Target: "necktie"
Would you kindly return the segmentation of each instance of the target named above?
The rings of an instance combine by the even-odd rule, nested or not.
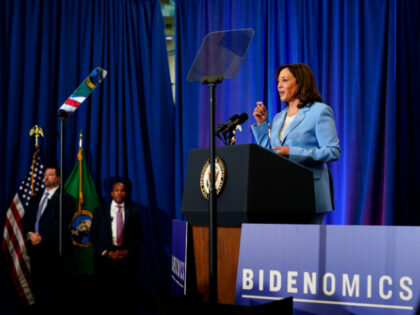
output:
[[[42,213],[43,210],[48,199],[48,197],[49,193],[47,192],[46,191],[39,205],[36,218],[35,227],[35,232],[39,233],[39,223]]]
[[[123,218],[122,207],[121,205],[117,205],[118,211],[117,210],[116,227],[117,233],[116,238],[116,242],[117,246],[121,246],[123,242]]]

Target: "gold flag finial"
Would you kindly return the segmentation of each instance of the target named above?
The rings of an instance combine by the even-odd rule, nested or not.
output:
[[[35,125],[30,131],[30,136],[35,136],[35,147],[38,148],[38,140],[39,136],[40,136],[44,137],[43,130],[42,128],[37,125]]]

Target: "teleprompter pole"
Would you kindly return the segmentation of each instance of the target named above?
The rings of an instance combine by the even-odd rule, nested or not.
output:
[[[201,83],[203,84],[207,84],[209,88],[209,95],[210,133],[209,131],[210,139],[209,157],[210,163],[210,183],[209,206],[209,303],[217,303],[218,299],[217,292],[218,287],[217,282],[218,273],[217,272],[217,196],[215,188],[215,86],[223,81],[223,76],[219,75],[220,76],[206,76],[202,78]]]

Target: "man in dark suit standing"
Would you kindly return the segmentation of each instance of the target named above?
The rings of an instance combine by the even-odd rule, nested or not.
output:
[[[26,236],[26,243],[30,260],[33,287],[37,307],[41,313],[48,314],[52,314],[56,312],[60,297],[59,282],[61,271],[63,257],[60,257],[59,246],[59,225],[60,169],[56,167],[47,167],[45,171],[43,181],[45,186],[45,190],[43,194],[39,194],[32,198],[28,206],[22,221],[22,225],[23,231]],[[68,225],[75,206],[75,199],[63,191],[62,228],[62,253],[66,253],[69,244]]]
[[[99,279],[99,287],[101,298],[102,307],[107,311],[130,314],[135,313],[135,295],[137,291],[136,274],[135,270],[136,254],[143,242],[143,237],[140,218],[138,210],[131,205],[127,200],[127,193],[125,184],[121,182],[116,182],[112,187],[111,196],[113,200],[110,204],[98,206],[94,212],[90,236],[95,250],[95,273]]]

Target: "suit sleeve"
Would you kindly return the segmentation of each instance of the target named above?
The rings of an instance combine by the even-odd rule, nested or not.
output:
[[[327,162],[338,160],[341,152],[332,110],[330,106],[325,106],[320,112],[316,120],[315,127],[315,135],[319,146],[310,148],[297,146],[289,146],[289,158],[294,161],[303,164],[308,164],[320,162],[329,163]]]
[[[99,255],[101,255],[104,250],[107,250],[107,247],[101,237],[102,230],[104,227],[102,226],[104,221],[102,215],[103,217],[103,210],[102,206],[98,206],[94,211],[92,223],[90,233],[90,238],[94,248],[95,252]]]
[[[52,213],[49,217],[48,224],[45,224],[43,230],[42,228],[42,232],[40,229],[40,234],[42,238],[42,242],[44,245],[51,244],[58,242],[59,230],[59,202],[58,197],[55,203],[57,203],[53,206],[56,208],[52,211]]]
[[[44,242],[52,243],[58,240],[59,230],[59,208],[60,206],[59,195],[58,195],[54,205],[55,208],[51,217],[51,220],[48,225],[44,229],[41,234]],[[73,210],[74,212],[75,203],[75,199],[70,195],[66,193],[63,193],[62,216],[62,225],[63,237],[65,237],[64,233],[68,232],[68,225],[70,221]],[[59,191],[56,193],[59,194]]]
[[[264,122],[259,125],[255,124],[254,123],[251,127],[252,131],[258,145],[271,150],[271,146],[269,136],[269,130],[267,121]]]
[[[144,241],[142,229],[142,226],[138,209],[134,208],[131,208],[130,221],[130,242],[128,243],[126,248],[130,253],[135,251],[139,249],[143,243]]]

